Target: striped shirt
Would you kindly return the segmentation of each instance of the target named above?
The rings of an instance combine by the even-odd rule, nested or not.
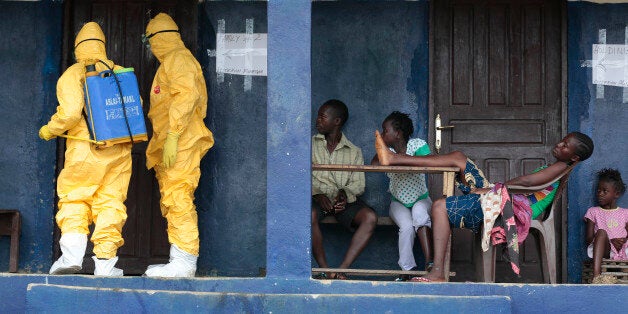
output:
[[[352,203],[356,201],[356,197],[364,192],[365,186],[365,177],[363,172],[335,171],[312,171],[312,195],[325,194],[332,202],[337,195],[340,189],[344,189],[347,195],[347,202]],[[317,134],[312,137],[312,164],[334,164],[357,165],[364,165],[362,150],[348,140],[344,134],[332,153],[327,150],[327,142],[323,134]]]

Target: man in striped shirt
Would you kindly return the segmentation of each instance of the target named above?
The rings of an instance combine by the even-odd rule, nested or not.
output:
[[[312,185],[313,204],[312,209],[312,247],[314,257],[320,268],[328,268],[323,245],[322,235],[318,221],[328,215],[334,215],[339,223],[354,233],[352,240],[342,262],[337,268],[349,268],[352,263],[367,245],[374,231],[377,221],[377,215],[375,211],[357,197],[364,192],[365,180],[363,172],[334,171],[314,171]],[[339,164],[364,165],[363,156],[361,150],[347,139],[341,130],[348,117],[348,110],[345,104],[338,100],[333,99],[324,103],[319,109],[316,121],[317,134],[312,137],[312,163],[317,164]],[[332,279],[346,279],[346,275],[342,273],[331,273],[322,275],[323,279],[328,276]]]

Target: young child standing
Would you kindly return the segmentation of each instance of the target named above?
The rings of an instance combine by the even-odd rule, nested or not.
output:
[[[593,259],[593,283],[603,283],[605,279],[600,276],[601,272],[601,263],[603,257],[609,257],[614,260],[624,260],[628,259],[627,255],[628,243],[627,239],[628,233],[628,209],[618,207],[617,201],[621,195],[625,192],[626,188],[619,171],[614,169],[604,169],[598,172],[597,197],[599,206],[592,207],[588,209],[584,217],[586,224],[586,240],[588,244],[587,252],[589,257]]]
[[[399,228],[398,248],[399,252],[399,258],[398,263],[402,270],[418,270],[413,253],[413,248],[415,240],[415,235],[418,236],[421,247],[425,257],[425,267],[428,271],[432,263],[431,230],[430,210],[432,202],[429,196],[424,173],[387,173],[390,180],[389,188],[392,198],[389,210],[390,217]],[[414,131],[412,121],[408,115],[395,110],[386,117],[382,124],[382,138],[384,142],[393,153],[404,154],[412,156],[424,156],[430,154],[430,149],[426,142],[419,138],[409,138]],[[376,154],[370,162],[374,165],[379,165],[379,160]],[[396,281],[405,281],[409,279],[407,275],[401,275]]]

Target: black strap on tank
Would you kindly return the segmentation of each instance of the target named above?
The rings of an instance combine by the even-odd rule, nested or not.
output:
[[[121,86],[116,74],[114,71],[108,64],[101,60],[97,60],[106,66],[111,72],[114,77],[118,90],[120,94],[120,98],[124,116],[125,122],[131,142],[132,146],[134,143],[132,133],[128,119],[126,111],[126,106],[124,100],[124,96],[122,92]]]

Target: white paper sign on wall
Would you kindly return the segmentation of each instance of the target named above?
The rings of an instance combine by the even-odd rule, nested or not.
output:
[[[616,86],[623,87],[628,87],[628,45],[618,45],[594,44],[592,49],[592,69],[593,67],[592,76],[593,84]]]
[[[240,75],[267,76],[267,34],[263,33],[254,33],[250,34],[244,33],[217,33],[216,54],[216,73],[223,73]]]

